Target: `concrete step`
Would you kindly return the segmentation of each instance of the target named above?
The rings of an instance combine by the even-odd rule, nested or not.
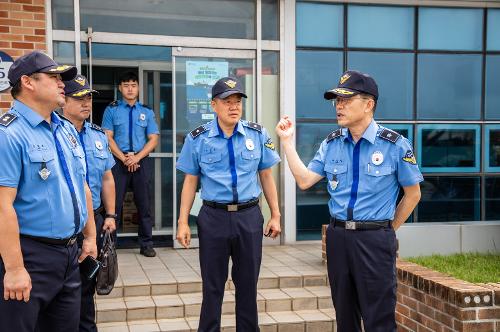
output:
[[[96,301],[97,311],[97,323],[132,321],[154,319],[170,319],[199,317],[202,300],[202,292],[185,293],[164,295],[133,296],[113,298],[98,297]],[[313,286],[309,287],[259,289],[257,300],[259,312],[265,313],[288,311],[315,310],[332,308],[330,289],[326,286]],[[227,290],[225,294],[222,309],[222,314],[235,314],[235,303],[234,290]]]
[[[294,311],[279,311],[267,313],[259,313],[259,321],[261,332],[323,332],[336,331],[335,312],[331,309],[304,310]],[[191,332],[197,331],[198,323],[198,317],[189,317],[185,318],[156,319],[103,323],[99,323],[98,328],[100,332],[145,332],[162,331]],[[235,314],[226,314],[222,316],[221,325],[221,331],[226,332],[235,332]]]

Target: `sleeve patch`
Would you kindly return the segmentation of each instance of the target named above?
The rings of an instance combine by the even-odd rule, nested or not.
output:
[[[15,114],[10,113],[6,113],[0,117],[0,125],[2,125],[6,127],[10,125],[17,117]]]
[[[266,145],[264,146],[274,151],[275,150],[275,146],[271,139],[272,138],[268,138],[264,145]]]
[[[413,165],[415,165],[417,164],[416,159],[413,152],[411,150],[407,150],[405,156],[401,159],[404,161],[409,163]]]
[[[190,132],[190,133],[193,138],[193,139],[197,137],[208,130],[207,128],[206,128],[202,125]]]
[[[339,128],[328,135],[326,139],[328,143],[334,139],[341,136],[342,134],[342,130],[343,129]]]

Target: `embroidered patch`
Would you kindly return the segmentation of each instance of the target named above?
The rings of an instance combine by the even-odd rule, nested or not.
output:
[[[416,161],[415,157],[412,151],[408,149],[405,155],[402,159],[402,160],[411,164],[415,165],[417,164]]]
[[[264,146],[265,144],[265,148],[266,147],[274,151],[275,150],[275,146],[271,139],[272,138],[267,138],[269,139],[265,142]]]

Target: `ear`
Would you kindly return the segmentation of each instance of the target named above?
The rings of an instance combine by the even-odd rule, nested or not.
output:
[[[32,83],[33,78],[28,77],[30,76],[24,75],[22,76],[21,76],[20,80],[22,87],[23,91],[25,89],[31,91],[35,90],[34,89],[34,87]]]
[[[371,111],[372,113],[375,106],[375,102],[374,100],[370,98],[369,100],[368,98],[367,109],[365,109],[365,113],[369,112]]]

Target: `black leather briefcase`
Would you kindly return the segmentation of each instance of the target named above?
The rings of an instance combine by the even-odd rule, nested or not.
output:
[[[112,290],[117,279],[118,275],[118,264],[116,251],[115,244],[112,239],[110,231],[106,230],[104,236],[102,248],[99,254],[98,259],[101,263],[101,267],[97,275],[96,284],[96,291],[98,295],[108,295]]]

